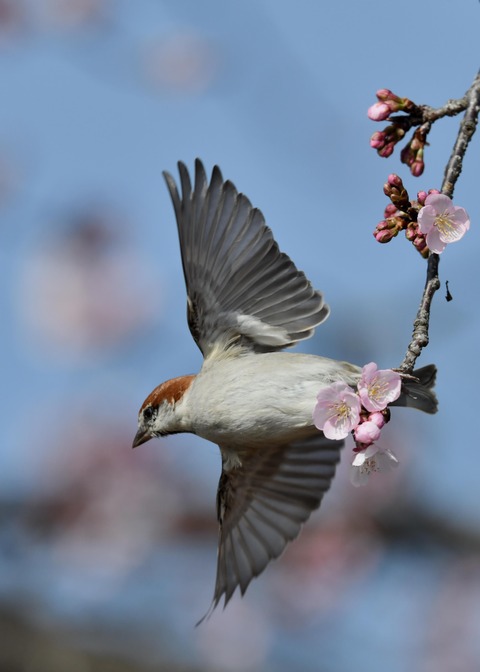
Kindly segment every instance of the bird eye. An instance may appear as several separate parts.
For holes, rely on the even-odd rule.
[[[150,406],[149,406],[145,408],[143,412],[143,416],[144,420],[148,422],[149,421],[151,420],[154,414],[153,408]]]

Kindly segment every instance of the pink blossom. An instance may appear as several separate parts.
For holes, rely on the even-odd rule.
[[[371,421],[367,420],[356,427],[354,433],[355,441],[361,444],[370,445],[376,441],[379,437],[381,432],[377,424]]]
[[[398,465],[398,460],[392,451],[386,448],[380,448],[374,445],[370,445],[364,450],[356,453],[350,471],[350,479],[353,485],[357,487],[366,484],[371,474],[375,472],[383,472],[388,471],[394,468]]]
[[[425,206],[418,212],[418,223],[421,232],[426,235],[426,242],[429,249],[433,252],[440,254],[445,248],[447,244],[456,242],[462,238],[470,226],[470,219],[465,209],[461,207],[453,205],[452,201],[448,196],[441,194],[430,193],[425,200]]]
[[[389,369],[385,370],[378,370],[377,365],[373,362],[363,367],[361,380],[358,384],[358,392],[363,406],[370,412],[380,411],[399,397],[401,390],[401,378],[399,374]]]
[[[386,119],[390,116],[391,112],[391,106],[384,102],[377,102],[369,108],[367,113],[369,118],[374,121],[382,121]]]
[[[359,424],[361,405],[358,395],[348,386],[341,382],[336,382],[322,389],[317,396],[317,403],[313,412],[313,420],[316,427],[324,432],[326,437],[332,439],[341,439],[346,438],[351,431]]]

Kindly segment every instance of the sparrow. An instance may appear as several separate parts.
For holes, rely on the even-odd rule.
[[[133,448],[151,439],[183,432],[195,434],[219,445],[222,463],[216,503],[219,532],[216,579],[210,613],[224,596],[225,607],[238,587],[242,596],[250,583],[297,535],[313,510],[317,509],[334,476],[343,441],[328,440],[313,424],[312,414],[320,389],[338,380],[355,387],[361,376],[361,366],[310,354],[282,352],[288,347],[311,337],[316,327],[327,319],[330,310],[323,298],[285,253],[281,252],[260,210],[214,167],[209,182],[202,161],[196,160],[193,186],[186,164],[178,162],[181,194],[171,174],[163,173],[175,209],[187,295],[187,316],[190,332],[205,358],[199,373],[170,379],[154,389],[141,405]],[[402,382],[402,393],[396,404],[435,413],[437,404],[433,389],[436,369],[430,364]]]

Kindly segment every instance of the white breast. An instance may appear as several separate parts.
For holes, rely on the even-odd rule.
[[[207,361],[192,385],[188,399],[188,408],[193,431],[202,437],[222,445],[249,444],[254,445],[272,441],[287,442],[307,435],[313,432],[312,414],[318,392],[324,386],[336,380],[341,380],[354,385],[359,376],[359,368],[351,365],[311,355],[292,353],[269,353],[265,354],[252,354]]]

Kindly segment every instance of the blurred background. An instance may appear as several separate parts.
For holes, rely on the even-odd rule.
[[[440,270],[455,300],[446,303],[444,286],[434,299],[430,345],[418,364],[437,363],[440,410],[435,418],[397,408],[381,439],[401,460],[395,472],[372,478],[367,488],[353,489],[348,478],[352,446],[347,447],[331,491],[295,543],[240,597],[195,629],[213,595],[216,555],[215,493],[221,466],[217,447],[190,436],[176,436],[131,450],[139,405],[155,385],[170,377],[199,370],[201,359],[186,326],[184,286],[173,212],[161,173],[200,156],[209,170],[215,163],[264,213],[280,245],[324,292],[333,313],[303,350],[363,364],[374,360],[382,367],[395,367],[403,358],[424,283],[425,263],[402,237],[382,247],[371,236],[387,202],[381,187],[391,171],[401,175],[412,196],[420,189],[439,188],[460,118],[440,120],[431,131],[424,176],[414,180],[399,161],[399,150],[386,162],[369,147],[370,134],[384,127],[366,119],[377,88],[386,87],[417,102],[437,106],[465,94],[478,66],[479,3],[473,0],[301,2],[193,0],[0,0],[0,281],[2,395],[0,493],[0,672],[63,672],[174,670],[368,672],[473,672],[480,669],[480,474],[476,425],[479,367],[478,269],[480,205],[478,201],[479,137],[474,137],[454,199],[470,213],[473,226],[465,239],[442,255]]]

